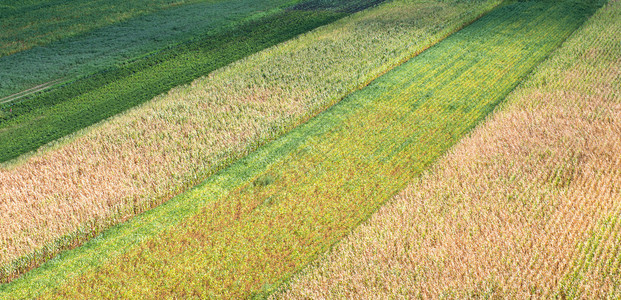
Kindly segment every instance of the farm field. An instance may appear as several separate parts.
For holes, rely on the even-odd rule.
[[[59,0],[52,1],[40,0],[4,0],[0,5],[0,27],[4,30],[0,31],[0,57],[29,49],[35,46],[43,46],[60,39],[72,36],[134,17],[180,5],[198,2],[197,0],[157,0],[153,1],[149,0],[126,1],[116,0],[79,1]]]
[[[201,36],[209,32],[226,30],[245,20],[272,14],[299,1],[289,0],[263,1],[236,0],[200,1],[175,1],[165,5],[159,1],[154,1],[147,4],[143,1],[90,0],[86,1],[50,1],[38,10],[24,9],[36,15],[31,17],[25,16],[21,9],[17,14],[2,17],[9,35],[12,27],[25,28],[16,32],[18,38],[36,36],[38,31],[54,30],[67,36],[50,43],[0,58],[0,103],[7,102],[19,96],[19,92],[41,85],[50,85],[54,87],[74,80],[82,76],[86,76],[143,56],[168,46]],[[62,11],[75,11],[84,15],[68,20],[80,25],[92,18],[101,18],[100,13],[108,13],[105,9],[118,11],[122,15],[126,10],[133,13],[126,16],[127,20],[120,22],[113,22],[115,13],[105,14],[111,18],[105,20],[111,24],[73,35],[71,25],[61,21],[68,16],[56,16]],[[156,8],[163,5],[168,8],[146,13],[150,7]],[[97,23],[95,19],[90,25],[85,25],[86,29]],[[92,17],[88,13],[98,14]],[[140,14],[131,18],[134,13]]]
[[[413,297],[432,298],[506,298],[621,299],[621,157],[621,1],[613,0],[601,9],[507,98],[491,118],[456,146],[429,171],[412,183],[315,264],[292,279],[289,287],[273,298],[297,299]]]
[[[490,112],[534,68],[565,40],[601,3],[564,1],[523,1],[503,5],[424,52],[375,80],[368,86],[350,95],[328,110],[209,178],[200,186],[105,233],[84,246],[68,252],[0,289],[14,297],[136,297],[148,291],[156,296],[244,297],[269,293],[341,238],[446,151]]]
[[[400,0],[387,3],[351,16],[241,60],[190,84],[173,90],[125,113],[72,136],[30,157],[24,157],[0,170],[0,267],[2,281],[6,281],[52,257],[60,251],[78,245],[107,227],[158,205],[193,186],[232,162],[310,118],[401,62],[419,53],[495,6],[499,1],[476,2]],[[354,8],[362,2],[346,2]]]

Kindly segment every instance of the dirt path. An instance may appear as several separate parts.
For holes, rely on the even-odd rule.
[[[0,99],[0,104],[2,104],[14,101],[24,97],[49,88],[58,83],[62,82],[65,78],[62,78],[47,82],[14,94]]]

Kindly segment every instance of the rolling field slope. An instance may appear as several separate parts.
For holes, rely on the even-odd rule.
[[[566,1],[522,1],[501,6],[428,50],[382,76],[363,89],[350,95],[323,113],[211,177],[197,188],[114,229],[13,282],[0,288],[2,292],[13,297],[134,297],[147,294],[157,297],[220,297],[235,298],[268,293],[327,249],[442,154],[487,115],[526,75],[555,49],[592,13],[599,3]]]
[[[415,181],[313,266],[292,280],[290,288],[278,296],[285,299],[406,297],[410,298],[613,299],[621,299],[621,126],[621,1],[613,0],[601,9],[515,91],[489,120],[461,142],[431,170]]]
[[[64,140],[31,157],[24,158],[0,170],[0,280],[7,281],[61,251],[79,244],[106,228],[160,204],[200,182],[237,159],[312,117],[399,63],[419,53],[495,6],[499,1],[442,1],[398,0],[358,13],[232,64],[186,86],[175,88],[169,93]],[[349,6],[361,3],[348,1]]]

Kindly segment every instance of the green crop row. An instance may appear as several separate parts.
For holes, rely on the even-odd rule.
[[[560,298],[577,299],[585,297],[604,298],[613,298],[621,296],[621,223],[619,219],[619,207],[614,207],[608,209],[609,215],[601,218],[596,226],[588,225],[595,227],[592,231],[590,236],[577,245],[578,254],[574,256],[574,260],[571,261],[569,269],[558,285],[557,290],[554,296]]]
[[[116,227],[99,238],[1,289],[18,296],[65,297],[135,297],[147,293],[161,297],[220,297],[235,298],[268,293],[331,246],[435,160],[479,122],[536,66],[584,21],[589,12],[570,5],[570,1],[552,2],[524,1],[501,7],[344,99],[327,111],[213,176],[193,190],[125,224]],[[36,287],[53,286],[51,293],[40,294]],[[176,225],[159,232],[166,221]],[[112,249],[118,257],[108,258]]]
[[[204,37],[198,40],[181,44],[125,65],[81,79],[65,86],[18,103],[4,107],[3,121],[0,126],[0,162],[9,160],[27,152],[32,151],[45,144],[128,109],[152,98],[178,85],[185,84],[229,63],[291,38],[297,35],[340,18],[352,12],[372,5],[379,1],[361,1],[341,7],[338,3],[321,10],[306,10],[293,8],[272,16],[268,16],[233,29]]]

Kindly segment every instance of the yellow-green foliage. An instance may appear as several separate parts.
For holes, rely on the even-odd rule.
[[[5,265],[2,271],[10,277],[16,275],[13,259],[22,257],[17,267],[29,266],[49,257],[64,247],[75,245],[111,224],[117,223],[164,202],[173,196],[200,182],[224,166],[316,114],[401,61],[420,52],[495,5],[499,1],[441,1],[397,0],[358,14],[247,58],[186,86],[180,87],[146,104],[66,139],[11,167],[0,170],[0,264]]]
[[[332,252],[292,281],[290,289],[279,296],[286,299],[420,297],[424,298],[595,299],[619,299],[621,295],[621,153],[621,9],[621,1],[613,0],[601,9],[519,87],[490,119],[460,143],[429,172],[414,182],[338,245]]]
[[[41,297],[129,298],[150,295],[157,297],[214,297],[237,298],[268,293],[342,237],[456,142],[483,118],[543,59],[580,25],[588,12],[571,5],[570,1],[548,2],[531,1],[502,6],[418,56],[384,75],[363,89],[352,94],[330,109],[208,179],[204,184],[166,205],[154,209],[153,215],[176,206],[194,211],[158,234],[131,237],[122,232],[139,231],[146,227],[160,226],[166,220],[136,220],[118,227],[117,231],[76,250],[7,288],[21,288],[29,293],[53,277],[71,276]],[[115,251],[127,251],[116,257],[104,259],[112,246]],[[94,257],[86,260],[93,268],[83,267],[85,252]]]

